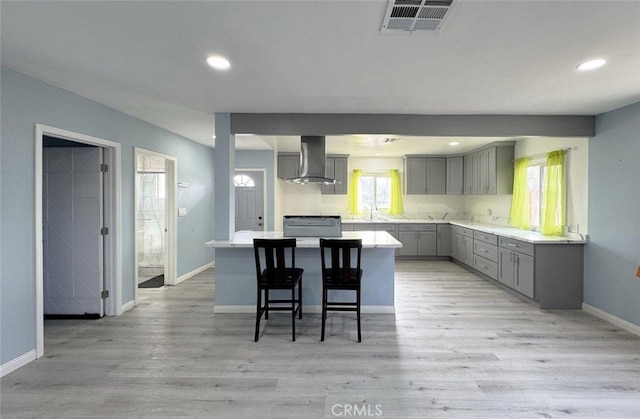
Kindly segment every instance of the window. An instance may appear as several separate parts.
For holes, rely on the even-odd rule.
[[[369,209],[387,211],[391,206],[391,179],[389,175],[378,175],[362,174],[358,180],[358,195],[357,199],[359,212],[365,211]]]
[[[234,186],[237,187],[255,187],[255,184],[252,178],[248,176],[243,174],[239,174],[234,177]]]
[[[535,230],[539,230],[541,225],[541,220],[542,208],[544,200],[544,184],[546,172],[546,164],[542,163],[537,163],[531,164],[527,167],[527,188],[529,192],[529,225]]]

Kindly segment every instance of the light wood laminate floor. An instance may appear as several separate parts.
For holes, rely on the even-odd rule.
[[[327,341],[320,343],[320,315],[307,313],[298,324],[297,342],[291,342],[289,317],[284,313],[273,313],[257,343],[253,343],[254,314],[213,314],[214,275],[211,270],[171,288],[140,289],[140,305],[121,316],[91,321],[46,321],[45,356],[1,379],[1,418],[152,418],[175,417],[218,418],[317,418],[352,417],[413,418],[640,418],[640,338],[581,311],[542,311],[450,262],[398,262],[396,280],[396,315],[363,314],[363,343],[356,343],[353,313],[329,313]]]

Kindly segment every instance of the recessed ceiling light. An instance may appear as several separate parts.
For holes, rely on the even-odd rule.
[[[231,65],[230,64],[229,60],[224,57],[217,55],[212,55],[207,58],[207,63],[213,68],[217,70],[225,70],[229,69]]]
[[[459,142],[450,142],[449,145],[452,146],[458,146],[459,144]]]
[[[606,59],[596,59],[594,60],[590,60],[578,65],[577,69],[581,71],[585,71],[594,69],[598,68],[602,66],[606,63]]]

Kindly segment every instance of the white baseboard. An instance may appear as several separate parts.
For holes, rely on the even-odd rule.
[[[640,336],[640,326],[630,322],[597,308],[583,302],[582,306],[582,310],[586,312],[602,319],[634,334]]]
[[[4,364],[0,365],[0,377],[2,377],[35,360],[36,360],[36,349],[28,352],[13,359]]]
[[[214,305],[214,313],[256,313],[256,305],[221,305],[223,306]],[[395,306],[361,306],[361,313],[380,314],[395,314]],[[303,305],[303,313],[322,313],[322,305]]]
[[[210,262],[198,268],[176,278],[176,285],[210,268],[214,268],[214,262]]]
[[[130,301],[122,305],[120,312],[117,314],[119,315],[135,307],[135,301],[133,300]]]

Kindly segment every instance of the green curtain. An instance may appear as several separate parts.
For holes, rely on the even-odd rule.
[[[541,223],[541,233],[547,235],[563,235],[564,231],[565,217],[565,181],[564,176],[565,150],[560,150],[551,152],[547,156],[547,166],[544,184],[544,201],[542,206]]]
[[[530,229],[529,210],[529,192],[527,186],[527,170],[529,159],[527,158],[520,158],[515,161],[514,179],[512,201],[510,212],[510,225],[516,228],[523,229]]]
[[[403,208],[402,193],[402,189],[400,175],[398,169],[390,170],[391,188],[391,192],[389,214],[392,215],[401,215],[404,213]]]
[[[358,208],[358,188],[359,180],[362,174],[362,170],[358,169],[354,169],[352,173],[350,184],[348,191],[349,209],[350,213],[355,215],[359,213]]]

